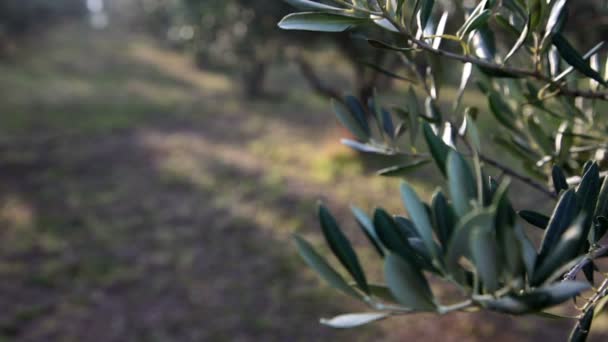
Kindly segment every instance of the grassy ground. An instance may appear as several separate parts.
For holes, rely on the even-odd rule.
[[[359,305],[327,289],[303,266],[288,238],[296,230],[321,245],[313,210],[319,197],[335,209],[358,245],[365,241],[347,214],[348,202],[369,209],[378,203],[392,210],[400,210],[396,181],[372,177],[353,154],[336,143],[340,134],[325,102],[311,96],[302,81],[290,80],[287,98],[279,103],[245,102],[238,96],[237,83],[227,76],[195,69],[186,57],[159,47],[145,38],[119,32],[93,32],[79,26],[69,26],[49,33],[10,62],[0,62],[0,223],[0,280],[0,340],[45,341],[233,341],[392,340],[493,341],[532,340],[562,336],[571,322],[502,318],[491,315],[458,314],[438,319],[425,316],[408,317],[350,331],[334,331],[319,325],[317,318],[359,309]],[[420,173],[416,187],[426,196],[433,190],[428,181],[435,176]],[[364,263],[374,272],[370,265],[371,251],[363,250]]]

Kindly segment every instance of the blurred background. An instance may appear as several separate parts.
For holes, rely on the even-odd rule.
[[[315,215],[316,200],[325,200],[337,213],[361,251],[363,260],[373,274],[380,274],[368,260],[374,255],[347,210],[351,202],[369,211],[375,204],[401,212],[397,180],[376,177],[373,172],[387,161],[360,157],[338,143],[345,134],[332,115],[328,98],[350,92],[366,99],[378,88],[386,102],[404,105],[400,95],[410,84],[396,83],[366,65],[370,62],[394,71],[398,64],[393,56],[372,52],[350,34],[323,35],[279,31],[275,25],[291,8],[277,0],[0,0],[0,280],[0,341],[389,341],[529,341],[566,336],[572,322],[539,318],[508,318],[485,314],[457,314],[440,318],[422,315],[392,320],[355,330],[339,331],[320,326],[317,319],[363,308],[320,283],[299,259],[289,237],[295,230],[322,247]],[[605,17],[593,10],[594,0],[577,3],[572,15],[574,26],[595,22],[596,26],[577,35],[580,46],[587,46],[607,35]],[[431,168],[412,176],[418,190],[428,198],[441,177]],[[485,99],[476,92],[465,93],[465,102],[485,108]],[[447,65],[445,79],[456,85],[459,69]],[[448,108],[456,87],[448,85],[442,92]],[[607,324],[594,321],[598,342]],[[537,202],[540,197],[531,192],[526,201]]]

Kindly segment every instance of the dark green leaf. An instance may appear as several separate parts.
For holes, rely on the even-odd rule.
[[[351,207],[351,211],[354,215],[356,219],[363,231],[366,236],[370,241],[380,256],[384,256],[384,252],[382,248],[382,245],[377,235],[372,221],[364,211],[356,206],[352,205]]]
[[[579,211],[579,206],[574,189],[571,189],[563,193],[552,214],[543,238],[539,252],[539,257],[537,262],[542,262],[547,255],[551,252],[561,238],[564,233],[578,215]]]
[[[517,133],[518,129],[515,123],[516,118],[515,115],[509,106],[503,101],[501,97],[498,93],[494,91],[490,91],[488,95],[488,100],[489,106],[496,119],[502,124],[506,127]]]
[[[559,23],[562,17],[565,13],[565,10],[568,0],[555,0],[553,2],[545,30],[545,38],[559,31]]]
[[[590,66],[589,62],[584,59],[564,37],[560,34],[554,34],[552,37],[552,41],[555,46],[558,50],[563,59],[567,62],[572,66],[585,75],[595,80],[605,86],[608,86],[608,82],[602,78],[600,74]]]
[[[441,172],[446,176],[446,165],[449,152],[453,150],[449,146],[445,144],[441,138],[436,135],[431,127],[428,123],[423,123],[423,132],[431,154]]]
[[[376,173],[379,175],[389,177],[403,177],[410,174],[413,171],[417,169],[430,163],[429,159],[422,160],[393,166],[380,170]]]
[[[517,214],[523,219],[527,222],[536,227],[545,230],[549,224],[550,218],[544,215],[534,211],[526,210],[522,210]]]
[[[608,177],[604,177],[604,178],[598,199],[596,209],[593,217],[608,217]],[[593,236],[593,242],[598,242],[603,236],[606,232],[606,228],[608,228],[608,226],[603,227],[598,227],[601,229],[596,229]]]
[[[559,240],[556,245],[546,252],[546,256],[543,258],[538,260],[531,281],[531,285],[535,286],[539,285],[564,265],[571,261],[581,254],[580,252],[582,243],[586,241],[585,229],[583,225],[584,216],[580,216],[559,238]]]
[[[568,185],[566,177],[563,171],[559,166],[555,165],[552,170],[552,178],[555,191],[556,194],[559,195],[561,191],[565,191],[569,189],[569,185]]]
[[[300,30],[326,32],[343,32],[355,26],[367,22],[368,20],[364,18],[347,16],[335,14],[314,12],[302,12],[288,15],[282,19],[278,25],[281,29],[288,30]]]
[[[435,229],[435,233],[445,250],[446,250],[453,231],[455,227],[456,218],[452,208],[449,204],[444,194],[438,190],[433,194],[432,199],[433,225]]]
[[[332,101],[333,108],[339,120],[345,128],[346,128],[357,138],[362,141],[368,141],[370,137],[369,132],[369,128],[365,128],[368,126],[362,124],[358,117],[353,114],[349,109],[345,107],[337,101]]]
[[[469,242],[473,231],[476,227],[494,227],[494,212],[486,210],[476,210],[467,215],[460,220],[451,237],[447,251],[446,258],[446,264],[451,273],[453,274],[459,270],[459,259],[464,256],[470,258]]]
[[[343,234],[333,216],[325,206],[321,204],[319,207],[319,216],[323,233],[331,249],[334,254],[353,277],[357,284],[364,292],[369,294],[369,291],[365,275],[361,267],[357,256],[348,240]]]

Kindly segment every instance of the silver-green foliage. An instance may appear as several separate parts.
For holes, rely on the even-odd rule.
[[[599,244],[608,229],[608,178],[602,170],[607,160],[608,123],[604,114],[608,98],[606,55],[601,41],[584,53],[579,53],[568,36],[568,13],[572,0],[482,0],[467,7],[457,0],[450,6],[430,0],[317,1],[293,0],[288,2],[303,11],[287,15],[279,24],[282,29],[340,33],[357,27],[357,37],[366,39],[370,49],[384,49],[401,56],[407,76],[393,70],[384,70],[387,76],[414,83],[425,92],[424,99],[411,87],[400,105],[384,108],[377,97],[365,104],[353,97],[333,105],[339,120],[357,140],[344,139],[342,143],[362,152],[396,157],[400,163],[380,171],[379,175],[406,177],[409,171],[434,163],[445,178],[447,191],[437,189],[430,204],[424,203],[405,180],[401,185],[402,198],[409,217],[392,215],[379,208],[370,215],[353,206],[355,218],[374,247],[384,267],[384,282],[377,284],[369,281],[351,244],[328,209],[322,204],[319,211],[324,236],[332,251],[354,282],[349,282],[300,237],[296,237],[300,254],[330,285],[368,304],[373,312],[345,315],[321,322],[339,328],[357,326],[393,316],[422,312],[443,314],[460,310],[483,309],[510,314],[548,314],[544,311],[587,292],[589,299],[583,304],[570,340],[585,341],[594,317],[602,312],[608,299],[608,279],[593,289],[595,260],[608,254],[608,248]],[[516,211],[508,195],[510,177],[519,180],[556,203],[550,216],[531,210]],[[442,82],[440,65],[445,59],[463,63],[459,90],[449,115],[438,106]],[[477,119],[481,109],[461,106],[462,93],[473,84],[487,97],[488,109],[498,125],[482,138]],[[434,296],[429,278],[449,283],[460,290],[460,297],[445,303]],[[499,155],[490,155],[482,144],[488,137],[520,164],[512,166]],[[539,248],[532,243],[522,225],[524,221],[545,231]],[[391,33],[381,39],[371,34],[365,37],[366,27],[380,27]],[[422,136],[429,153],[423,153],[417,137]],[[588,281],[576,281],[578,273],[584,273]],[[420,56],[427,58],[422,66]],[[490,176],[497,169],[499,176]]]

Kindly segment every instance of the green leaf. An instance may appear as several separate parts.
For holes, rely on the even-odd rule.
[[[554,34],[552,37],[552,41],[554,45],[558,50],[563,59],[569,64],[575,68],[583,74],[595,80],[605,86],[608,86],[608,82],[602,78],[600,74],[590,66],[589,62],[584,59],[564,37],[560,34]]]
[[[515,123],[516,117],[511,109],[502,99],[498,93],[492,90],[488,95],[488,100],[489,106],[496,119],[503,125],[508,128],[515,132],[518,132],[518,129]]]
[[[420,0],[420,9],[417,13],[417,22],[420,30],[423,31],[427,26],[427,24],[433,9],[435,1],[433,0]]]
[[[580,205],[581,211],[586,217],[586,218],[583,224],[584,228],[583,236],[587,236],[591,228],[591,224],[596,207],[600,190],[600,177],[598,163],[592,162],[588,167],[579,185],[576,190],[577,200]]]
[[[476,210],[467,215],[460,220],[451,237],[445,258],[448,269],[453,275],[459,271],[459,261],[460,257],[465,257],[470,258],[470,252],[469,243],[473,230],[477,227],[494,227],[495,212],[488,210]]]
[[[370,20],[363,18],[328,13],[310,12],[302,12],[288,15],[281,20],[278,25],[281,29],[288,30],[300,30],[326,32],[343,32],[355,26],[362,24]]]
[[[403,177],[407,175],[411,174],[411,172],[418,169],[423,166],[427,165],[431,161],[428,159],[424,159],[413,162],[392,166],[378,171],[377,174],[381,176],[390,177]]]
[[[496,236],[492,226],[476,226],[471,233],[469,241],[472,260],[485,289],[490,293],[494,293],[499,288],[498,277],[500,271],[497,260],[497,249]]]
[[[417,98],[414,89],[410,86],[406,95],[406,105],[408,110],[409,116],[408,114],[410,129],[410,141],[412,145],[415,145],[418,133],[419,127],[418,117],[420,116],[420,110]]]
[[[570,149],[572,146],[573,140],[572,133],[572,129],[567,121],[564,121],[560,126],[557,133],[555,141],[555,148],[558,158],[558,162],[560,165],[567,161],[570,155]]]
[[[502,298],[483,301],[480,303],[487,309],[505,313],[518,315],[542,311],[543,310],[560,304],[579,295],[590,287],[587,283],[574,281],[564,281],[559,283],[536,289],[530,292],[525,293],[521,295],[513,295],[502,297]]]
[[[433,194],[432,199],[433,227],[435,228],[435,233],[444,249],[446,250],[456,223],[456,218],[452,208],[449,204],[444,194],[439,189]]]
[[[346,314],[342,315],[329,319],[320,319],[321,324],[329,326],[333,328],[352,328],[364,325],[387,318],[392,314],[388,313],[383,313],[372,312],[368,313],[364,313]]]
[[[477,183],[473,174],[466,160],[456,151],[451,151],[447,159],[447,164],[448,184],[452,201],[456,214],[461,217],[465,215],[472,210],[473,207],[472,202],[477,198]]]
[[[604,181],[603,181],[594,215],[593,217],[608,217],[608,177],[604,177]],[[593,237],[593,242],[597,242],[603,237],[606,232],[606,226],[600,226],[600,228],[595,230]]]
[[[544,215],[534,211],[526,210],[522,210],[517,214],[523,219],[530,224],[538,228],[543,229],[543,230],[547,228],[548,224],[549,224],[550,218]]]
[[[481,152],[481,140],[478,128],[473,118],[468,114],[465,114],[464,125],[465,133],[468,140],[477,152]]]
[[[492,13],[491,10],[486,10],[482,11],[476,15],[470,17],[461,29],[458,30],[457,34],[461,39],[467,36],[471,32],[486,24],[490,18]]]
[[[441,138],[436,135],[431,127],[428,123],[423,123],[423,133],[431,154],[441,172],[446,176],[446,165],[449,152],[453,150],[449,146],[445,144]]]
[[[440,254],[433,239],[433,231],[430,219],[426,209],[411,186],[405,182],[402,182],[401,189],[402,200],[418,233],[428,250],[434,258],[438,258]]]
[[[417,254],[409,242],[409,237],[405,231],[400,228],[392,217],[387,212],[379,208],[374,211],[373,223],[375,231],[379,241],[389,250],[400,255],[405,259],[412,260],[417,260]]]
[[[561,19],[565,12],[565,10],[568,0],[554,0],[553,3],[546,26],[545,31],[545,37],[547,37],[558,32],[559,28],[559,23]]]
[[[551,155],[553,152],[553,148],[550,137],[545,133],[540,124],[536,116],[528,116],[527,121],[528,130],[529,134],[534,141],[541,149],[546,155]]]
[[[417,311],[436,311],[436,306],[434,302],[434,297],[427,281],[420,269],[410,262],[401,258],[397,255],[391,253],[385,258],[384,271],[387,284],[394,296],[400,304]]]
[[[367,286],[367,281],[356,254],[347,238],[343,234],[334,218],[326,207],[322,203],[319,207],[319,216],[321,223],[321,228],[329,246],[334,254],[353,277],[357,284],[365,293],[369,294],[369,289]]]
[[[380,256],[384,257],[384,253],[381,242],[376,234],[372,220],[368,216],[363,210],[351,204],[351,212],[352,212],[367,238],[368,238]]]
[[[463,97],[469,80],[472,73],[472,67],[473,67],[472,63],[464,63],[463,65],[463,69],[461,75],[461,81],[460,83],[458,92],[454,103],[453,108],[456,109],[459,107]]]
[[[546,0],[530,0],[528,6],[530,14],[530,26],[531,30],[535,30],[540,24],[545,15],[547,7],[547,3]]]
[[[547,252],[545,257],[538,260],[531,281],[531,285],[536,286],[543,282],[557,270],[580,255],[581,245],[586,240],[585,229],[583,222],[585,218],[581,216],[559,237],[559,241]]]
[[[552,170],[552,178],[555,191],[556,194],[559,195],[561,191],[565,191],[569,189],[569,185],[568,185],[566,177],[563,171],[559,166],[555,165]]]
[[[332,287],[354,298],[361,299],[361,295],[350,287],[343,277],[332,268],[315,250],[308,242],[299,236],[294,235],[294,239],[299,253],[309,267],[315,270],[321,277],[324,280]]]
[[[574,188],[563,193],[552,214],[540,246],[539,255],[539,261],[542,261],[557,244],[563,234],[578,215],[579,211],[579,206]]]
[[[354,113],[343,105],[336,101],[332,100],[333,109],[342,125],[348,129],[352,134],[360,140],[365,142],[370,139],[369,128],[366,124],[364,125],[358,117],[356,113]]]

